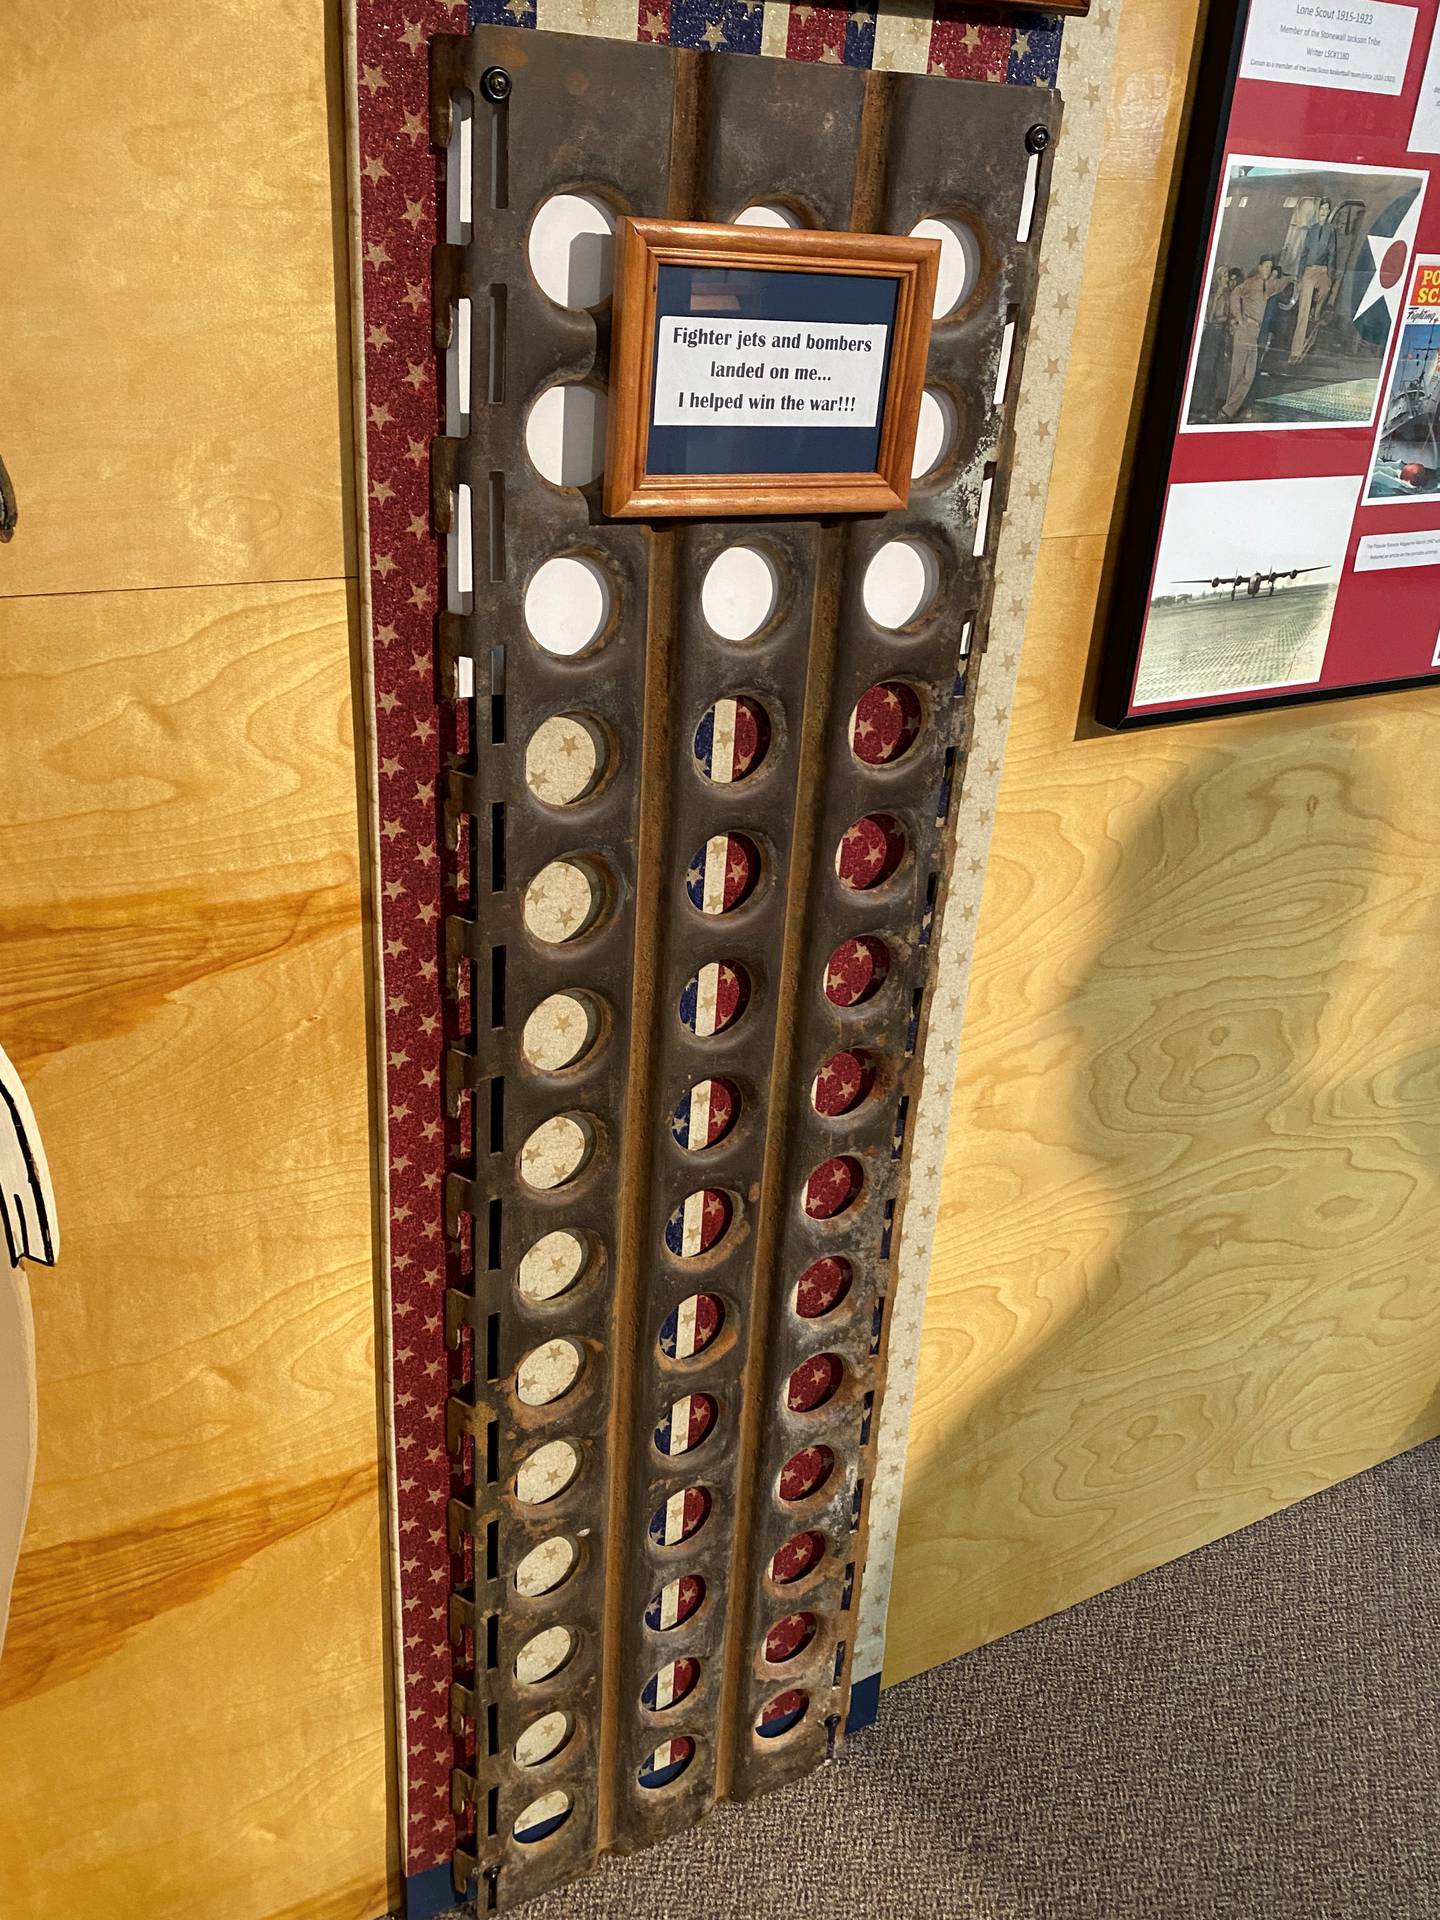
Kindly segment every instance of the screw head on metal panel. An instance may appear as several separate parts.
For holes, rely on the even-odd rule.
[[[1025,138],[1025,146],[1028,152],[1038,155],[1048,147],[1051,137],[1048,127],[1042,124],[1036,124],[1027,131]]]
[[[480,88],[483,96],[492,103],[504,102],[511,95],[513,84],[512,77],[508,70],[500,66],[492,66],[483,72],[480,82]]]

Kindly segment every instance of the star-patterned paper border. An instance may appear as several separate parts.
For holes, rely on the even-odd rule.
[[[454,1491],[442,1424],[451,1364],[444,1342],[444,1178],[441,987],[442,851],[438,804],[442,727],[434,655],[434,622],[442,597],[441,549],[429,523],[429,450],[442,421],[431,332],[430,253],[439,235],[440,158],[428,145],[428,37],[482,22],[1018,85],[1054,83],[1061,52],[1061,22],[1039,12],[1004,20],[956,6],[816,6],[772,0],[471,0],[376,0],[346,0],[358,445],[368,566],[362,585],[368,754],[384,1092],[379,1126],[383,1189],[382,1261],[390,1339],[384,1362],[389,1412],[393,1613],[404,1867],[413,1876],[448,1861],[453,1845],[447,1601],[454,1571],[445,1534],[446,1503]],[[923,1268],[929,1235],[907,1234],[899,1274]],[[906,1369],[907,1311],[891,1336],[891,1368]],[[888,1395],[880,1448],[894,1445]],[[872,1554],[894,1535],[872,1526]]]
[[[867,1546],[851,1686],[879,1685],[928,1275],[937,1219],[950,1109],[980,902],[1049,480],[1095,184],[1094,155],[1100,153],[1120,0],[1097,0],[1091,11],[1063,43],[1058,80],[1064,104],[1064,127],[1052,170],[1036,297],[1016,414],[1016,454],[996,552],[996,585],[956,820],[955,857],[938,910],[939,930],[911,1142],[908,1183],[898,1239],[884,1390],[870,1483]]]

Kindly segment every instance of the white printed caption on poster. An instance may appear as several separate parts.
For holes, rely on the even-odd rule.
[[[1409,143],[1410,152],[1440,153],[1440,16],[1436,18],[1413,119]]]
[[[1331,4],[1331,0],[1252,0],[1241,68],[1241,78],[1395,96],[1402,91],[1417,15],[1414,7],[1381,0],[1362,5]]]
[[[710,424],[871,427],[877,423],[884,379],[888,328],[885,324],[760,320],[696,320],[671,314],[658,320],[652,422],[658,427]]]

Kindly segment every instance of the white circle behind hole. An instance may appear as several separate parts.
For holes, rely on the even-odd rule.
[[[919,617],[933,600],[939,581],[939,568],[933,552],[919,541],[897,540],[882,546],[871,559],[864,578],[863,595],[866,611],[876,624],[888,630],[901,630]]]
[[[529,231],[528,254],[531,270],[542,291],[562,306],[578,309],[594,307],[610,295],[613,282],[614,215],[600,199],[584,194],[562,193],[551,196],[541,206]]]
[[[580,555],[562,555],[543,562],[526,589],[524,605],[525,624],[535,641],[546,651],[559,656],[574,656],[593,643],[603,630],[610,614],[611,596],[608,579],[598,563]]]
[[[779,591],[779,576],[775,564],[760,549],[739,545],[726,549],[712,562],[704,577],[701,592],[702,611],[709,627],[721,638],[734,641],[749,639],[767,623],[776,607]]]
[[[734,224],[756,228],[773,229],[796,229],[802,225],[799,216],[786,206],[775,202],[761,202],[748,206],[736,216]]]
[[[982,260],[978,238],[970,227],[960,221],[927,216],[911,230],[912,237],[937,240],[941,246],[933,313],[937,319],[951,314],[969,297],[979,278]]]
[[[603,470],[607,413],[606,396],[583,382],[558,383],[546,389],[530,408],[525,427],[526,450],[532,464],[542,477],[558,486],[583,488]]]
[[[917,433],[912,463],[912,478],[920,478],[931,473],[947,459],[952,449],[958,426],[958,413],[953,399],[941,390],[927,387],[922,393]]]

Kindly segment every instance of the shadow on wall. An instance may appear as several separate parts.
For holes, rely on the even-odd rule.
[[[1440,1233],[1440,1022],[1436,1018],[1440,891],[1414,796],[1394,775],[1397,744],[1418,745],[1427,717],[1418,705],[1323,721],[1299,712],[1231,726],[1220,746],[1187,732],[1081,746],[1087,803],[1029,821],[1026,885],[1002,887],[989,977],[977,982],[950,1149],[960,1168],[939,1226],[961,1280],[931,1305],[919,1395],[935,1409],[908,1467],[900,1540],[901,1561],[924,1576],[928,1637],[951,1653],[987,1641],[1241,1526],[1440,1431],[1440,1291],[1434,1284]],[[1109,749],[1108,782],[1093,757]]]

